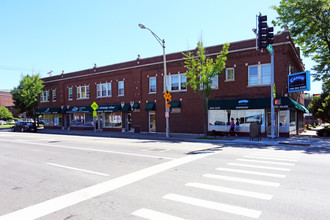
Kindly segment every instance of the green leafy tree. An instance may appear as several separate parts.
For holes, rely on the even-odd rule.
[[[330,81],[328,81],[323,84],[323,91],[321,95],[313,97],[308,107],[309,111],[313,114],[313,116],[322,120],[326,122],[330,122]]]
[[[42,92],[43,86],[44,88],[43,82],[40,78],[39,74],[36,74],[36,75],[29,76],[31,75],[25,75],[27,76],[22,75],[19,85],[12,90],[11,93],[13,97],[15,108],[19,111],[17,112],[22,113],[26,112],[27,116],[31,118],[35,118],[35,112],[38,106],[38,95]]]
[[[6,108],[2,106],[0,106],[0,119],[6,120],[8,119],[12,119],[13,117],[12,113]]]
[[[227,43],[223,45],[221,53],[217,56],[215,60],[211,58],[206,58],[205,54],[205,50],[203,46],[203,42],[199,40],[198,45],[197,57],[191,52],[183,53],[185,66],[187,69],[186,75],[187,81],[187,86],[191,87],[195,93],[197,93],[201,99],[202,103],[203,111],[204,127],[204,136],[207,136],[208,124],[208,100],[210,96],[211,92],[212,78],[223,73],[223,70],[226,64],[227,57],[229,46],[229,44]]]
[[[312,59],[318,64],[313,67],[316,72],[314,76],[316,80],[321,80],[325,81],[329,79],[330,51],[330,0],[282,0],[279,6],[272,6],[273,9],[277,11],[279,17],[277,17],[273,24],[283,27],[288,25],[291,35],[295,38],[295,42],[301,47],[304,55],[307,56],[312,56]]]

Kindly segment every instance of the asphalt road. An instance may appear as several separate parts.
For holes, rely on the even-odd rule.
[[[246,145],[232,146],[228,145],[201,143],[155,141],[128,139],[69,136],[27,133],[0,132],[0,220],[9,219],[52,219],[56,220],[91,219],[167,219],[268,219],[330,219],[330,168],[330,155],[322,151],[307,151],[305,147]]]

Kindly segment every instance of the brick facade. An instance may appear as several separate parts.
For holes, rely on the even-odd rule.
[[[126,105],[133,101],[140,104],[139,111],[131,111],[132,127],[138,127],[144,132],[149,132],[149,112],[144,110],[148,102],[155,102],[156,128],[156,132],[165,132],[165,111],[163,93],[163,56],[157,56],[106,66],[100,67],[44,78],[43,79],[45,87],[44,90],[49,90],[50,97],[48,102],[40,102],[39,108],[53,108],[77,106],[90,106],[94,101],[99,105],[121,104],[123,101]],[[262,64],[270,64],[270,56],[268,51],[261,52],[256,50],[255,45],[255,39],[230,43],[228,59],[226,63],[226,68],[234,68],[235,74],[235,81],[226,81],[225,74],[219,76],[218,81],[218,88],[212,91],[210,99],[230,99],[270,97],[270,85],[256,86],[248,86],[249,77],[248,66]],[[288,96],[302,104],[303,104],[303,92],[287,94],[287,76],[291,69],[291,73],[300,72],[304,70],[301,60],[288,31],[285,31],[280,34],[275,36],[275,41],[273,45],[275,52],[275,75],[276,93],[280,96]],[[192,89],[188,87],[186,91],[171,91],[172,101],[181,101],[180,111],[178,113],[170,112],[170,126],[171,132],[178,133],[203,133],[202,109],[200,99],[198,95],[193,93]],[[182,52],[167,54],[167,69],[168,75],[170,75],[187,72],[184,66]],[[97,98],[97,84],[111,82],[112,90],[112,96],[105,98]],[[89,85],[90,95],[89,99],[77,100],[77,86]],[[221,50],[222,45],[205,48],[208,57],[215,57]],[[149,93],[149,77],[156,77],[156,93],[152,94]],[[124,96],[118,96],[118,81],[124,81]],[[68,100],[68,90],[71,86],[73,89],[73,100]],[[56,101],[52,101],[52,90],[56,90]],[[123,120],[128,112],[122,112]],[[65,113],[62,118],[68,117]],[[124,122],[122,127],[125,127]]]

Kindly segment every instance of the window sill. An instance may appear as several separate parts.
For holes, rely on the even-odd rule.
[[[40,101],[40,103],[48,103],[50,101]]]
[[[158,94],[155,92],[150,92],[147,94]]]
[[[167,90],[171,93],[175,93],[182,92],[187,92],[187,90],[177,90],[171,91],[173,90]],[[164,94],[166,91],[163,91]]]
[[[234,82],[236,80],[234,79],[230,79],[228,80],[223,81],[225,82]]]
[[[77,98],[77,100],[87,100],[91,98],[89,98]]]
[[[123,97],[125,95],[118,95],[118,97]]]
[[[100,99],[105,98],[111,98],[113,96],[100,96],[95,98],[98,98],[96,99],[102,98]]]

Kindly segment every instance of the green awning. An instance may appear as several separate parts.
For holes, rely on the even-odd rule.
[[[131,107],[130,104],[125,104],[122,109],[122,112],[126,112],[131,111]]]
[[[89,106],[77,106],[73,107],[69,107],[66,111],[66,113],[86,113],[93,112],[93,109]]]
[[[171,104],[171,108],[180,108],[181,106],[181,102],[179,101],[172,101]]]
[[[145,108],[146,111],[151,111],[155,110],[155,103],[154,102],[151,102],[147,103],[147,104]]]
[[[271,99],[269,98],[247,98],[245,99],[233,99],[213,100],[209,100],[208,105],[208,109],[211,110],[223,110],[227,109],[231,110],[236,109],[270,109],[271,107]],[[308,113],[308,110],[302,105],[288,97],[280,97],[281,101],[281,105],[276,105],[275,108],[286,109],[292,108]]]
[[[132,108],[135,109],[139,109],[139,103],[135,103]]]
[[[65,107],[64,107],[60,109],[60,113],[66,113],[67,108]]]
[[[102,105],[98,107],[96,111],[99,112],[118,112],[121,108],[122,107],[118,104],[113,104],[115,105]]]
[[[59,108],[40,108],[36,110],[35,114],[59,114],[61,109]]]

